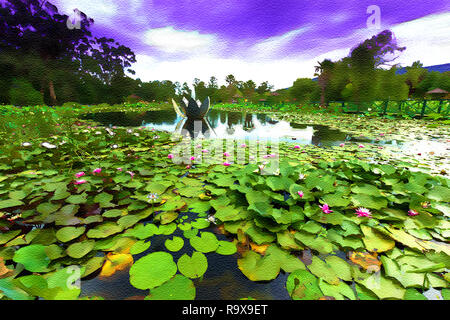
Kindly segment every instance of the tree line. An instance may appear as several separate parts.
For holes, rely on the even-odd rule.
[[[290,96],[300,102],[320,101],[322,106],[330,101],[344,101],[361,102],[377,100],[391,100],[424,99],[428,91],[439,88],[450,92],[450,72],[429,72],[419,60],[406,67],[406,74],[396,74],[399,67],[395,62],[399,53],[407,48],[397,46],[395,38],[391,31],[386,30],[371,38],[366,40],[351,50],[349,56],[334,62],[328,59],[319,62],[315,69],[317,79],[300,78],[295,81],[290,89]]]
[[[59,13],[57,7],[45,0],[5,0],[0,8],[0,104],[27,105],[56,105],[71,101],[83,104],[115,103],[145,101],[165,101],[195,94],[196,99],[202,100],[209,96],[213,103],[228,102],[297,102],[320,101],[323,105],[330,101],[400,100],[410,98],[423,98],[426,92],[437,87],[450,91],[449,73],[429,72],[417,61],[402,75],[396,74],[397,65],[386,68],[406,48],[398,46],[392,33],[388,29],[361,43],[351,50],[349,56],[335,62],[325,59],[316,66],[317,79],[301,78],[296,80],[290,88],[273,91],[273,87],[267,80],[257,85],[253,80],[241,81],[231,74],[226,77],[224,85],[219,86],[217,78],[211,77],[207,82],[195,78],[191,86],[167,80],[146,82],[132,78],[135,73],[131,68],[136,59],[133,50],[108,37],[94,37],[90,30],[94,20],[77,10],[76,28],[71,24],[72,17]]]

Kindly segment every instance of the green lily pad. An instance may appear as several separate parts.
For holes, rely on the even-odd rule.
[[[152,289],[161,285],[172,278],[177,271],[177,266],[173,260],[172,255],[165,252],[153,252],[138,260],[132,265],[129,272],[130,274],[130,282],[135,288],[143,290],[148,289]]]
[[[83,241],[74,243],[69,246],[66,250],[67,253],[70,257],[75,258],[80,258],[91,252],[95,245],[95,241],[91,240],[85,240]]]
[[[269,259],[260,255],[253,251],[248,251],[244,253],[242,259],[238,259],[238,266],[241,271],[249,280],[256,281],[267,281],[275,279],[278,275],[280,270],[279,264],[275,263],[273,259]]]
[[[223,255],[231,255],[237,252],[237,248],[235,244],[233,242],[225,241],[218,241],[219,245],[217,249],[216,248],[216,253]]]
[[[200,237],[196,236],[190,238],[190,243],[192,247],[196,250],[200,252],[206,253],[216,251],[219,245],[219,242],[214,234],[210,232],[200,232]]]
[[[140,241],[138,241],[132,245],[129,252],[133,255],[139,254],[143,252],[149,248],[151,244],[150,240],[146,242],[142,240]]]
[[[323,294],[318,284],[318,279],[314,275],[309,272],[305,270],[298,270],[291,273],[288,277],[286,281],[286,288],[289,294],[293,300],[317,300],[323,296]]]
[[[145,298],[145,300],[194,300],[196,295],[196,290],[194,285],[192,281],[184,276],[176,274],[177,275],[165,283],[158,287],[150,290],[150,295]]]
[[[382,234],[378,232],[374,229],[370,227],[363,225],[359,225],[364,235],[362,239],[368,251],[382,252],[391,250],[395,245],[395,241],[393,241]]]
[[[187,254],[183,254],[180,258],[177,263],[178,269],[182,274],[191,279],[198,278],[202,277],[207,270],[208,264],[206,256],[202,253],[194,251],[191,258]]]
[[[92,238],[105,238],[111,235],[115,234],[119,232],[123,229],[122,227],[113,222],[106,222],[94,228],[90,229],[87,233],[87,237]]]
[[[168,239],[165,241],[165,245],[168,250],[174,252],[176,252],[180,250],[184,245],[184,240],[180,237],[174,236],[173,239]]]
[[[48,271],[48,266],[50,262],[50,258],[46,255],[46,246],[38,244],[32,244],[34,245],[29,245],[21,248],[15,252],[13,260],[17,263],[21,263],[25,268],[27,270],[33,272],[44,272]]]
[[[78,237],[83,234],[84,234],[86,228],[84,227],[66,227],[59,229],[56,233],[56,238],[60,241],[64,242],[68,242]]]

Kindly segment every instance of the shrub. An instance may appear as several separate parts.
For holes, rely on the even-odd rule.
[[[25,80],[21,79],[14,79],[10,91],[9,89],[10,103],[17,106],[44,105],[43,97],[41,93],[33,88],[32,84]]]

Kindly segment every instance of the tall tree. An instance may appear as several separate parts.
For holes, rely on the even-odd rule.
[[[50,103],[55,104],[57,101],[55,83],[59,77],[62,70],[69,74],[77,74],[79,80],[84,81],[89,77],[96,76],[105,84],[109,84],[116,75],[123,75],[124,69],[129,67],[135,60],[134,53],[128,48],[115,43],[113,39],[103,38],[93,38],[89,29],[94,21],[81,12],[77,11],[76,27],[71,26],[69,16],[59,13],[57,7],[47,1],[29,0],[4,0],[5,6],[0,7],[0,50],[1,54],[20,55],[35,55],[40,58],[44,72],[41,73],[41,92],[48,90]]]
[[[318,76],[318,82],[320,89],[321,87],[320,106],[324,106],[326,102],[325,101],[326,90],[331,77],[335,65],[331,60],[327,59],[326,59],[321,62],[318,62],[318,64],[315,68],[315,76]]]

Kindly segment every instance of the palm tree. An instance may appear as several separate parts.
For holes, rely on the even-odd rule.
[[[321,89],[321,92],[320,105],[323,106],[325,105],[325,92],[331,77],[331,74],[335,64],[331,60],[327,59],[326,59],[321,62],[318,62],[318,64],[315,68],[315,76],[318,76],[318,83]]]

